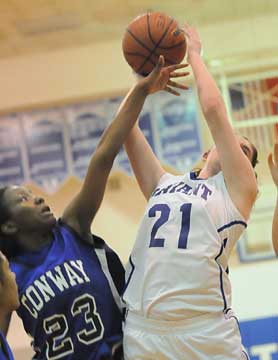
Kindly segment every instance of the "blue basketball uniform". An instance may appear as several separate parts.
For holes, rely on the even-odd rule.
[[[1,343],[0,350],[0,360],[14,360],[14,358],[11,350],[8,344],[6,339],[2,333],[0,331],[0,345]]]
[[[35,352],[34,359],[100,360],[117,359],[122,338],[122,305],[120,297],[124,283],[124,269],[118,257],[105,243],[102,239],[94,235],[95,246],[90,245],[85,242],[67,225],[59,221],[53,231],[53,242],[36,252],[27,252],[12,259],[10,268],[15,272],[19,291],[20,306],[17,312],[23,323],[25,330],[33,339],[32,345]]]

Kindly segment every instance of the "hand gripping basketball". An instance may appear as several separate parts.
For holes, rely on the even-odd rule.
[[[184,58],[186,51],[186,41],[184,33],[180,28],[176,20],[165,14],[158,12],[150,12],[136,17],[128,26],[124,34],[122,44],[123,55],[128,63],[133,69],[137,73],[141,75],[146,76],[153,70],[158,61],[160,54],[164,56],[165,65],[172,65],[180,63]]]
[[[189,64],[180,64],[172,65],[164,67],[165,63],[164,57],[161,54],[155,67],[151,73],[145,78],[140,80],[145,84],[148,94],[154,93],[161,90],[164,90],[179,97],[180,93],[174,89],[178,89],[187,90],[188,86],[179,83],[170,79],[172,78],[185,77],[190,73],[186,72],[176,72],[177,69],[185,68]]]

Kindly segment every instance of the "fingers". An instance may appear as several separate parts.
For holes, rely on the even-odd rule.
[[[170,74],[170,78],[184,77],[189,75],[191,73],[187,72],[173,72],[171,73]]]
[[[180,93],[171,88],[172,87],[166,86],[164,90],[176,96],[180,96]]]
[[[155,69],[158,73],[165,64],[164,56],[162,55],[160,55],[156,66]]]
[[[189,64],[185,63],[181,63],[183,64],[177,64],[171,65],[166,67],[165,70],[166,68],[168,72],[169,70],[169,73],[173,73],[175,70],[184,68],[189,66]]]
[[[189,88],[189,87],[180,83],[169,80],[167,83],[167,85],[173,87],[185,90],[188,90]]]
[[[192,35],[192,30],[195,29],[188,24],[189,23],[184,23],[183,30],[183,31],[187,37],[190,37],[191,33]]]

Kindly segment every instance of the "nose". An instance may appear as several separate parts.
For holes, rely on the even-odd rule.
[[[38,205],[44,203],[44,199],[41,197],[35,197],[35,201],[34,201],[36,205]]]

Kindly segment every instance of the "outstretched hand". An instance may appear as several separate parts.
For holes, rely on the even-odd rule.
[[[202,45],[201,40],[197,31],[194,27],[189,25],[186,23],[185,23],[183,28],[182,29],[186,36],[187,40],[188,51],[187,52],[188,55],[187,56],[188,61],[190,61],[190,57],[193,52],[200,54],[201,54],[202,49]]]
[[[146,88],[148,94],[152,94],[161,90],[164,90],[174,95],[178,96],[181,94],[176,89],[188,90],[188,86],[179,83],[170,79],[172,78],[185,77],[190,73],[186,72],[176,72],[176,70],[187,67],[189,64],[180,64],[172,65],[164,67],[165,63],[164,57],[161,55],[156,66],[150,74],[146,77],[140,80]]]
[[[273,180],[275,185],[278,186],[278,124],[274,124],[274,141],[273,152],[268,155],[268,163],[271,174]]]

